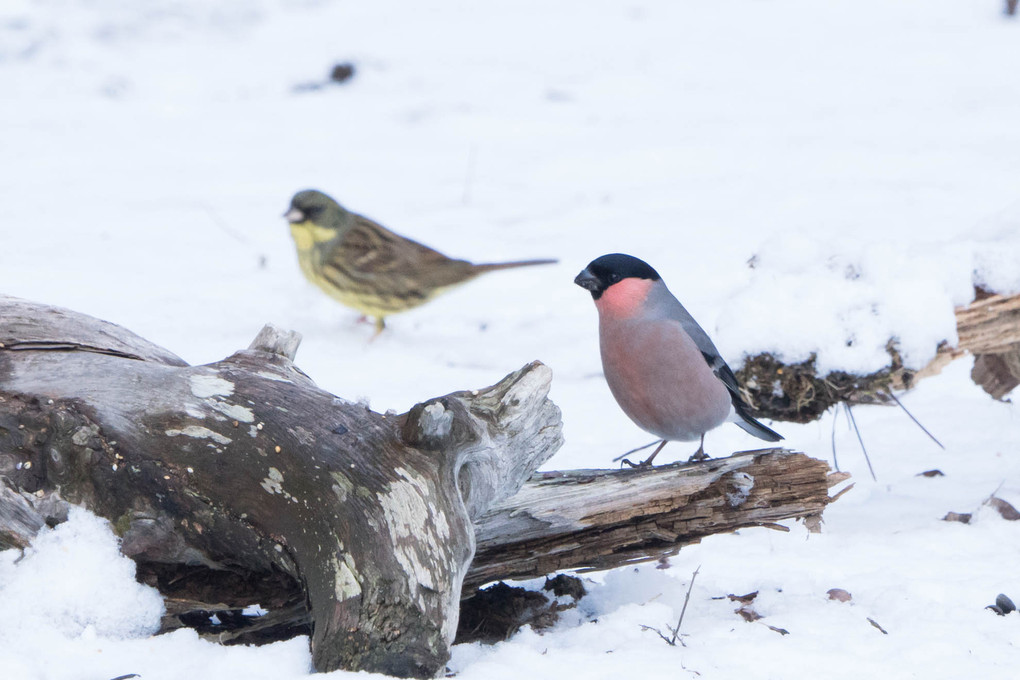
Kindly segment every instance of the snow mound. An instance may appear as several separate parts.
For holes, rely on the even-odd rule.
[[[14,644],[26,630],[35,633],[44,630],[56,632],[65,637],[78,637],[88,630],[96,635],[108,638],[127,639],[149,636],[158,629],[164,610],[162,598],[156,590],[135,581],[135,563],[120,553],[119,542],[106,521],[80,508],[72,508],[68,521],[52,529],[44,529],[25,551],[10,550],[0,553],[0,647]]]
[[[728,356],[768,352],[789,363],[801,362],[816,354],[819,374],[840,370],[857,373],[870,373],[888,365],[887,343],[892,339],[907,366],[920,369],[933,358],[939,342],[957,343],[954,308],[972,301],[976,284],[1004,294],[1020,290],[1020,270],[1010,264],[1020,261],[1020,218],[1013,225],[999,224],[986,235],[950,244],[920,244],[915,240],[862,241],[849,235],[834,239],[823,231],[783,233],[764,242],[747,265],[753,269],[744,288],[735,293],[718,320],[719,336],[739,342],[739,346],[721,348]]]

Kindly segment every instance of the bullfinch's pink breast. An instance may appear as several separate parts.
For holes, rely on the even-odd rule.
[[[629,318],[641,313],[642,308],[654,283],[653,281],[647,279],[627,278],[616,283],[606,289],[595,303],[601,319],[605,317],[616,318]]]
[[[626,279],[609,287],[597,302],[600,319],[600,344],[604,372],[611,391],[625,413],[643,429],[665,439],[691,441],[724,422],[730,412],[731,400],[728,390],[714,374],[699,349],[677,321],[666,318],[645,318],[643,304],[653,281],[640,279]]]

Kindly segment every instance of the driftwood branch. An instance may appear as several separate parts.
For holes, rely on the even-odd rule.
[[[847,476],[831,473],[826,462],[781,449],[765,449],[697,463],[680,463],[648,469],[590,470],[538,473],[513,497],[493,507],[477,524],[478,550],[465,587],[505,578],[531,578],[566,569],[590,570],[607,569],[675,554],[682,546],[698,542],[705,536],[755,526],[775,526],[781,519],[820,517],[830,500],[828,489]]]
[[[748,452],[724,459],[643,470],[588,470],[532,474],[562,444],[559,411],[548,399],[551,371],[535,362],[491,387],[428,400],[397,416],[378,414],[321,390],[291,362],[301,337],[267,325],[249,348],[213,364],[195,367],[121,328],[79,314],[0,296],[0,547],[24,547],[42,527],[64,521],[69,503],[80,504],[109,519],[122,539],[122,551],[138,563],[140,578],[162,590],[167,602],[166,630],[186,625],[225,642],[257,642],[310,633],[315,668],[365,670],[425,678],[441,671],[449,655],[462,595],[491,580],[537,576],[563,569],[602,569],[667,555],[706,535],[798,517],[817,522],[835,480],[825,463],[782,450]],[[257,601],[271,613],[258,619],[240,616],[240,609]],[[225,624],[213,626],[211,612]]]
[[[831,407],[840,403],[887,403],[889,390],[909,389],[921,379],[938,373],[951,361],[967,354],[976,355],[972,378],[995,398],[1001,398],[1020,383],[1020,295],[1005,296],[978,290],[976,301],[955,310],[958,339],[956,346],[941,344],[934,359],[920,370],[905,368],[892,340],[887,347],[890,357],[889,366],[870,374],[860,375],[837,371],[823,376],[818,375],[813,357],[803,362],[788,364],[767,353],[749,357],[737,374],[747,399],[755,408],[757,415],[773,419],[797,422],[809,422],[818,418]]]

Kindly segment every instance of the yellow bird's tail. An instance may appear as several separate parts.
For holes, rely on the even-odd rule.
[[[552,264],[558,263],[558,259],[536,259],[534,260],[529,260],[498,263],[489,263],[473,265],[473,270],[478,273],[529,266]]]

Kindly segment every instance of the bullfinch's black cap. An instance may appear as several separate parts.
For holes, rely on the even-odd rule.
[[[658,273],[644,261],[629,255],[617,253],[602,256],[592,261],[574,280],[575,284],[590,291],[594,299],[598,299],[607,288],[620,281],[627,278],[637,278],[655,281],[660,280]]]

